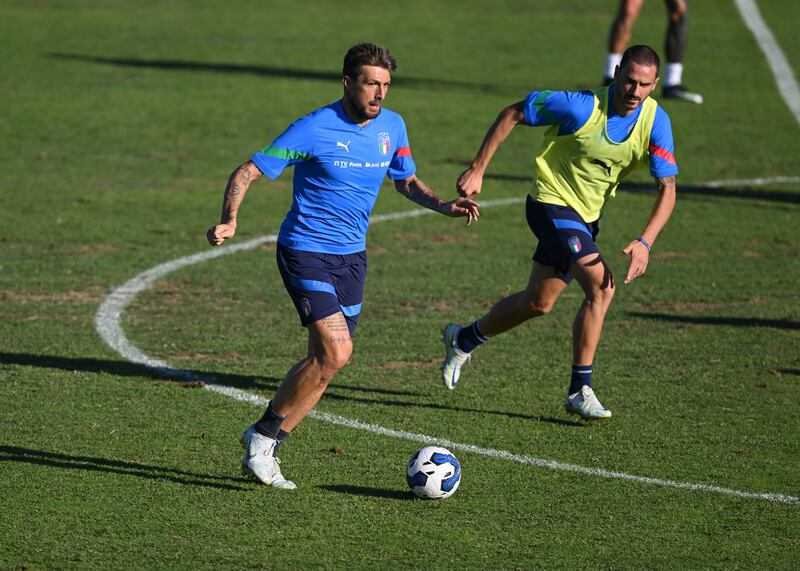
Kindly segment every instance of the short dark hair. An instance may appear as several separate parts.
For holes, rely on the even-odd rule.
[[[390,71],[395,71],[397,67],[396,61],[387,48],[380,45],[369,43],[360,43],[350,48],[344,58],[343,70],[343,74],[355,80],[360,74],[362,67],[366,65],[381,67]]]
[[[656,66],[656,76],[658,76],[660,65],[660,59],[657,53],[651,48],[645,45],[635,45],[626,49],[619,64],[621,70],[631,61],[643,66]]]

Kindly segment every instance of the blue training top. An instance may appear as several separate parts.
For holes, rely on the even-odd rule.
[[[594,94],[590,91],[571,92],[563,91],[541,91],[529,93],[524,102],[524,122],[532,126],[550,125],[559,124],[558,135],[565,135],[573,133],[580,129],[591,116],[595,103]],[[674,155],[674,142],[669,115],[659,106],[656,110],[651,133],[649,148],[650,173],[654,177],[659,178],[677,175],[678,169]],[[611,139],[619,143],[626,139],[634,127],[642,109],[641,105],[632,113],[626,117],[622,117],[615,111],[612,101],[613,94],[616,87],[612,85],[609,92],[606,130]],[[536,101],[541,95],[546,95],[542,100]]]
[[[283,246],[299,250],[342,255],[365,251],[369,217],[385,175],[394,180],[410,178],[416,171],[403,118],[398,114],[386,109],[362,127],[348,117],[340,100],[317,110],[296,121],[268,146],[254,154],[250,160],[270,179],[276,179],[287,166],[294,165],[292,206],[280,228],[278,242]]]

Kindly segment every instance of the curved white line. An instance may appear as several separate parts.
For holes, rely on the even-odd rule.
[[[262,407],[268,406],[268,399],[228,386],[217,384],[213,378],[203,378],[193,372],[171,367],[167,363],[150,357],[133,345],[127,338],[120,324],[121,315],[139,293],[150,287],[156,280],[178,269],[222,256],[256,248],[263,244],[276,241],[276,235],[268,235],[238,244],[225,246],[163,263],[139,274],[112,292],[99,307],[95,320],[96,328],[102,339],[121,356],[130,361],[153,369],[156,374],[166,378],[192,381],[202,380],[206,389],[221,395]],[[435,444],[456,450],[461,450],[489,457],[508,460],[528,465],[601,477],[626,480],[653,485],[705,492],[712,492],[744,498],[765,500],[775,503],[800,504],[800,498],[782,494],[749,492],[736,490],[713,485],[692,483],[653,478],[559,462],[456,442],[421,434],[391,429],[323,412],[312,410],[308,416],[317,420],[388,436],[428,444]],[[431,214],[431,210],[416,209],[371,217],[369,224]],[[482,201],[481,208],[522,203],[523,197]]]
[[[792,68],[771,31],[764,21],[755,0],[734,0],[744,22],[755,38],[760,48],[765,55],[780,93],[797,121],[800,125],[800,89]]]

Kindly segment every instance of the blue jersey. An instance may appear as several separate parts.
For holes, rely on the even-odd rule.
[[[594,94],[590,91],[571,92],[559,91],[540,91],[529,93],[524,102],[524,117],[525,123],[532,126],[551,125],[559,124],[558,136],[576,132],[584,125],[591,115],[595,104]],[[657,178],[678,175],[678,169],[674,155],[674,143],[670,119],[664,110],[659,106],[656,110],[649,143],[649,162],[651,175]],[[615,88],[612,84],[608,99],[608,116],[606,128],[609,137],[616,142],[622,142],[627,138],[637,121],[642,109],[641,105],[632,113],[626,117],[620,116],[613,107],[612,98]]]
[[[362,127],[348,118],[341,100],[313,112],[298,120],[268,146],[252,156],[251,160],[270,179],[276,179],[287,166],[294,165],[292,206],[281,226],[277,242],[288,248],[313,252],[344,255],[365,250],[369,217],[385,176],[395,180],[408,178],[415,174],[416,169],[411,153],[404,121],[399,114],[386,109]]]

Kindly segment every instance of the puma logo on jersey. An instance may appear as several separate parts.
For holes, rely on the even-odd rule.
[[[602,161],[598,159],[593,159],[590,163],[598,165],[604,169],[609,177],[611,176],[611,166],[608,165]]]
[[[347,143],[343,143],[339,141],[337,141],[336,144],[337,147],[341,147],[344,148],[348,153],[349,151],[349,146],[351,141],[347,141]]]

